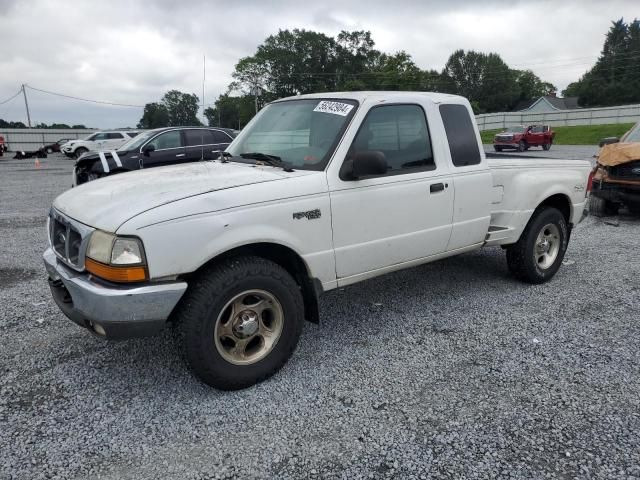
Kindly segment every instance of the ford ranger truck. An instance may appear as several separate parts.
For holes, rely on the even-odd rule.
[[[304,95],[274,101],[261,110],[216,160],[135,171],[91,182],[65,192],[54,200],[48,220],[50,246],[43,255],[53,297],[66,317],[102,338],[125,338],[155,333],[172,324],[194,374],[211,386],[228,390],[248,387],[271,376],[289,359],[297,345],[304,320],[319,322],[318,297],[325,292],[388,273],[490,246],[504,246],[509,270],[517,278],[530,283],[548,282],[561,266],[572,229],[583,218],[590,167],[589,161],[486,159],[469,102],[463,97],[434,93],[388,92],[352,92]]]
[[[523,152],[534,146],[542,147],[543,150],[548,151],[553,143],[555,132],[546,125],[533,125],[525,126],[519,125],[506,128],[503,132],[498,133],[494,138],[494,147],[495,151],[500,152],[505,149],[514,149],[520,152]]]

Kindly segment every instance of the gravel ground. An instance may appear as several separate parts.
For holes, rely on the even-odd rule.
[[[51,300],[40,256],[46,245],[44,219],[52,199],[69,186],[71,161],[52,155],[36,170],[33,161],[0,159],[0,479],[147,478],[192,479],[235,478],[407,478],[640,478],[640,363],[639,336],[640,266],[637,254],[639,220],[623,215],[605,220],[589,218],[575,229],[564,265],[553,281],[541,286],[523,285],[509,277],[501,249],[487,249],[404,271],[328,293],[321,301],[321,325],[306,324],[298,351],[281,372],[267,382],[241,392],[223,393],[204,386],[187,372],[168,332],[157,338],[111,343],[96,339],[66,319]]]

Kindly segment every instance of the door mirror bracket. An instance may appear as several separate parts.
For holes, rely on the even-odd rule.
[[[146,156],[150,156],[150,153],[156,150],[154,145],[146,145],[143,149],[143,154]]]

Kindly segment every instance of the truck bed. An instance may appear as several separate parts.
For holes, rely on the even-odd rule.
[[[550,196],[550,192],[559,191],[570,200],[571,208],[568,217],[569,224],[577,224],[582,218],[586,201],[586,180],[591,169],[591,162],[587,160],[570,160],[511,157],[487,158],[493,179],[492,204],[490,226],[486,241],[486,245],[501,245],[513,243],[519,238],[533,212],[532,207]]]

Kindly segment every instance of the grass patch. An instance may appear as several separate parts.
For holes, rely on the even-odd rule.
[[[562,127],[551,127],[556,133],[554,140],[554,144],[561,145],[598,145],[599,141],[604,137],[621,136],[633,127],[634,123],[627,123],[623,124],[590,125]],[[495,130],[488,130],[480,132],[483,144],[491,144],[495,135],[504,129],[497,129]]]

